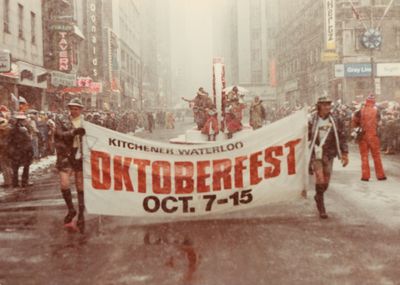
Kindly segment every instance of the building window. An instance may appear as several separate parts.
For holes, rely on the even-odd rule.
[[[3,31],[6,33],[10,33],[9,26],[9,15],[10,13],[9,0],[3,0]]]
[[[23,5],[19,4],[18,5],[18,17],[19,21],[18,28],[18,36],[20,39],[24,39],[23,22],[24,24],[24,9]]]
[[[31,42],[32,44],[36,44],[36,14],[33,12],[31,12]]]

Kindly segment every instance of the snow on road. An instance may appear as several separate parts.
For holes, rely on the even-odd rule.
[[[341,166],[338,160],[335,160],[333,174],[330,187],[328,191],[332,190],[359,210],[367,215],[372,219],[389,227],[400,229],[400,176],[398,170],[400,167],[400,161],[398,156],[394,157],[389,157],[382,155],[383,162],[387,177],[387,181],[377,181],[375,174],[372,159],[370,159],[371,173],[371,178],[369,182],[361,181],[361,165],[360,156],[356,147],[350,151],[350,164],[345,169]],[[332,210],[340,210],[335,208],[335,204],[329,205]],[[327,194],[329,200],[329,191]]]

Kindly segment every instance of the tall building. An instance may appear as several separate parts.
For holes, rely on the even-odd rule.
[[[43,48],[42,15],[41,0],[2,0],[0,4],[0,50],[7,50],[11,52],[12,60],[11,68],[10,72],[0,73],[0,104],[4,104],[12,106],[11,97],[11,92],[16,96],[23,96],[33,108],[41,108],[44,103],[44,90],[47,86],[46,77],[46,69],[44,69]]]
[[[141,70],[141,47],[142,27],[141,23],[142,19],[142,8],[140,0],[113,0],[112,3],[112,29],[118,38],[118,48],[119,74],[120,97],[118,101],[118,107],[130,108],[136,105],[137,98],[139,98],[139,94]]]
[[[83,15],[82,7],[78,6],[82,1],[70,0],[61,1],[51,0],[46,1],[42,1],[43,19],[43,47],[44,65],[49,74],[48,87],[46,91],[47,107],[52,110],[63,108],[70,98],[78,95],[83,96],[84,102],[90,106],[90,101],[86,102],[86,94],[82,94],[81,90],[76,90],[76,80],[84,70],[82,69],[84,56],[81,53],[82,45],[85,39],[82,31],[83,23]]]
[[[171,15],[170,17],[171,10],[170,1],[158,0],[156,8],[156,15],[157,39],[157,48],[158,82],[158,93],[164,102],[166,107],[172,107],[174,98],[172,92],[172,79],[171,75],[172,71],[171,62],[171,34],[170,27]]]
[[[213,37],[215,42],[217,37],[225,42],[213,44],[218,53],[222,51],[221,55],[224,59],[226,68],[226,75],[227,85],[233,85],[238,84],[250,90],[253,95],[267,96],[268,72],[268,53],[267,49],[268,45],[267,32],[268,27],[267,16],[268,7],[266,0],[236,0],[232,1],[225,1],[221,10],[225,14],[216,13],[214,16],[214,25],[220,25],[215,27],[217,36]],[[223,17],[221,22],[221,14]]]
[[[305,0],[301,2],[301,7],[295,7],[294,1],[284,0],[278,1],[280,13],[279,27],[276,39],[277,45],[277,56],[278,84],[277,91],[279,102],[287,102],[292,105],[304,103],[313,104],[318,96],[326,92],[334,98],[348,103],[354,100],[361,101],[371,92],[376,93],[380,100],[389,100],[400,98],[399,91],[400,66],[399,62],[400,32],[400,0],[391,0],[352,1],[353,7],[349,1],[341,0],[325,0],[317,1]],[[364,34],[371,28],[378,32],[382,39],[381,45],[373,49],[369,48],[362,43],[363,38],[369,38]],[[392,1],[392,7],[387,7]]]

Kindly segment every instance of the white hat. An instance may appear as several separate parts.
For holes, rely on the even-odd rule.
[[[73,98],[68,104],[68,106],[76,106],[82,108],[84,107],[82,101],[78,98]]]
[[[26,99],[22,96],[19,96],[18,102],[20,103],[27,104],[27,103]]]

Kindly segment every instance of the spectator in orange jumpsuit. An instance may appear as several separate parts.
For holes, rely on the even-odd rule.
[[[380,141],[378,137],[377,131],[378,123],[380,119],[380,115],[378,110],[375,104],[375,99],[374,95],[370,94],[366,100],[365,105],[361,109],[357,111],[353,114],[352,123],[352,127],[361,127],[363,130],[363,134],[361,138],[358,142],[362,165],[362,174],[361,181],[369,181],[370,177],[369,155],[369,151],[371,152],[374,163],[376,176],[378,180],[385,180],[387,179],[385,175],[381,159],[380,152]]]

